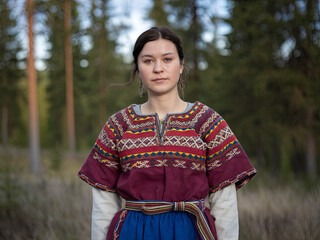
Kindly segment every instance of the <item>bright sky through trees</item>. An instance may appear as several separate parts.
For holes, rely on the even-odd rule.
[[[131,61],[131,53],[133,45],[138,35],[154,24],[151,21],[146,19],[148,9],[153,6],[151,0],[110,0],[110,6],[112,13],[110,17],[111,25],[117,25],[121,24],[128,25],[129,29],[124,33],[117,36],[117,43],[118,41],[117,52],[118,52],[126,57],[127,61]],[[41,60],[48,58],[48,50],[50,47],[47,42],[46,36],[42,33],[46,30],[43,24],[44,20],[44,16],[38,15],[35,21],[35,48],[36,68],[39,70],[45,70],[46,68],[45,63]],[[24,50],[20,52],[18,57],[22,58],[26,57],[28,44],[26,36],[27,32],[25,24],[25,17],[23,13],[25,0],[8,0],[11,4],[15,6],[13,14],[13,17],[17,18],[19,23],[23,30],[19,33],[21,38]],[[228,17],[227,0],[205,0],[203,4],[208,1],[208,7],[211,8],[215,15],[221,17]],[[91,22],[87,19],[90,6],[89,1],[83,0],[76,0],[79,4],[79,12],[81,12],[81,27],[86,28],[90,27]],[[223,35],[229,31],[229,27],[226,25],[219,25],[218,34]],[[91,49],[91,44],[90,39],[83,37],[82,39],[84,48]],[[211,41],[213,36],[211,32],[206,32],[203,37],[207,41]],[[219,47],[223,48],[224,44],[223,40],[217,42]],[[21,68],[25,68],[25,66],[21,64]]]

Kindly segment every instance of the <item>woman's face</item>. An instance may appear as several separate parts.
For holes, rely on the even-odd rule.
[[[178,83],[180,75],[183,70],[183,63],[180,62],[179,56],[176,47],[174,43],[168,40],[164,39],[159,39],[157,40],[148,42],[144,46],[142,50],[138,56],[138,70],[139,76],[143,84],[147,90],[149,97],[152,95],[164,95],[170,93],[178,93],[177,83]]]

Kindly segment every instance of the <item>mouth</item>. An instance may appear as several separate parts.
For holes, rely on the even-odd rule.
[[[154,81],[152,82],[159,82],[159,83],[163,82],[167,80],[167,78],[157,78],[152,80]]]

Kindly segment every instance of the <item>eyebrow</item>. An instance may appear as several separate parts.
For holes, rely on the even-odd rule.
[[[141,58],[148,57],[153,57],[153,56],[149,54],[145,54],[141,56]],[[164,56],[171,55],[174,53],[168,52],[170,53],[166,53],[161,56]]]

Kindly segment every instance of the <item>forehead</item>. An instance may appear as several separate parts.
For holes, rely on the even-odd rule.
[[[175,44],[169,40],[163,39],[158,39],[158,40],[147,42],[144,46],[142,50],[139,55],[140,56],[148,55],[155,56],[162,55],[170,53],[174,54],[178,54],[177,51]]]

